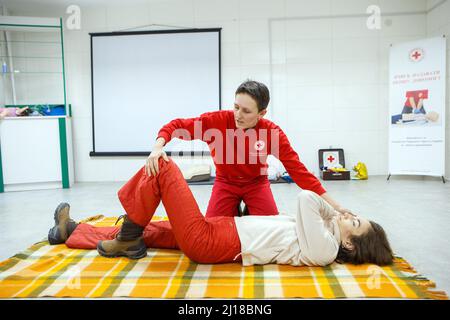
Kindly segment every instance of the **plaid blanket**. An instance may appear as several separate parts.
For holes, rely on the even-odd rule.
[[[368,264],[359,266],[334,263],[326,267],[295,267],[283,265],[269,265],[244,267],[238,263],[213,265],[197,264],[191,261],[179,250],[148,249],[148,257],[138,260],[131,260],[124,258],[109,259],[99,256],[96,250],[72,250],[63,245],[51,246],[44,240],[0,263],[0,298],[72,297],[100,298],[115,297],[146,298],[324,298],[386,298],[429,299],[448,299],[446,293],[429,290],[435,287],[434,283],[418,274],[404,259],[397,257],[393,266],[381,267]],[[111,226],[116,221],[115,217],[96,216],[81,222],[89,223],[99,226]]]

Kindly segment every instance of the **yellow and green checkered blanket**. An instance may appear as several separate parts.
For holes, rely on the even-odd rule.
[[[78,250],[70,249],[63,245],[50,246],[47,241],[42,241],[0,263],[0,298],[74,297],[99,298],[124,297],[135,298],[252,298],[256,299],[271,298],[371,298],[447,299],[446,292],[432,291],[434,283],[416,273],[406,261],[398,257],[393,266],[383,267],[368,264],[358,266],[334,263],[326,267],[295,267],[283,265],[269,265],[244,267],[238,263],[213,265],[197,264],[189,260],[181,251],[173,250],[149,249],[147,257],[136,261],[123,258],[110,259],[99,256],[96,250]],[[84,221],[98,226],[111,226],[116,221],[115,217],[96,216]]]

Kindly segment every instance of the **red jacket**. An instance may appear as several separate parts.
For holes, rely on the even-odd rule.
[[[405,106],[410,107],[412,107],[410,102],[409,99],[412,96],[417,106],[419,99],[428,99],[428,90],[417,90],[415,91],[407,91],[406,93],[406,97]],[[419,97],[420,93],[422,95]]]
[[[310,190],[320,195],[326,192],[317,178],[311,174],[300,160],[298,155],[292,148],[284,132],[274,123],[264,118],[260,120],[254,128],[244,130],[236,128],[233,111],[228,110],[205,113],[196,118],[184,119],[176,119],[163,126],[157,137],[163,137],[167,143],[173,138],[179,138],[185,140],[199,139],[207,143],[211,152],[216,168],[216,174],[217,178],[226,180],[231,183],[244,184],[262,176],[267,176],[267,170],[268,166],[266,162],[267,156],[271,154],[280,160],[291,177],[300,188]]]

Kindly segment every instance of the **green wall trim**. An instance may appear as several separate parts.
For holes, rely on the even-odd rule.
[[[60,31],[61,47],[62,65],[62,73],[63,81],[64,99],[64,103],[66,110],[67,108],[66,87],[65,74],[65,66],[64,47],[63,26],[62,17],[61,19],[60,17]]]
[[[60,26],[54,25],[37,25],[19,24],[0,24],[0,26],[20,27],[30,27],[43,28],[41,27],[48,28],[60,28]],[[4,31],[9,31],[7,30],[1,30]]]
[[[58,119],[59,125],[59,130],[60,146],[61,166],[62,178],[62,182],[63,188],[70,188],[69,178],[68,157],[67,146],[66,123],[66,119],[64,118],[60,118]]]

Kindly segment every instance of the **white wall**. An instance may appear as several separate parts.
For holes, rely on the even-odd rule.
[[[423,38],[442,28],[449,29],[449,1],[427,14],[434,1],[418,0],[209,0],[143,0],[123,2],[128,5],[100,1],[100,5],[81,5],[81,30],[65,30],[65,40],[68,100],[72,104],[73,112],[74,153],[76,181],[126,181],[145,161],[145,157],[127,158],[90,158],[89,153],[92,149],[92,126],[91,113],[89,32],[113,31],[151,24],[159,24],[189,27],[222,27],[222,100],[224,109],[231,108],[236,87],[248,77],[271,85],[270,118],[282,127],[302,160],[311,171],[318,173],[317,149],[332,147],[345,148],[347,168],[359,161],[366,162],[370,175],[387,175],[388,127],[388,55],[389,44]],[[55,16],[67,17],[66,6],[25,6],[13,2],[8,5],[13,15]],[[366,26],[366,8],[370,5],[379,5],[383,16],[380,30],[369,30]],[[175,160],[183,166],[189,164],[189,159]],[[154,136],[149,136],[149,149],[153,144]],[[440,25],[433,17],[440,14]],[[449,114],[447,110],[447,128]]]
[[[389,44],[426,37],[426,14],[383,16],[380,30],[371,30],[366,27],[365,9],[372,4],[380,6],[382,15],[394,12],[424,11],[426,3],[421,1],[330,1],[310,13],[305,11],[306,2],[286,2],[286,12],[291,16],[323,16],[315,19],[308,18],[276,21],[273,28],[279,28],[279,38],[273,40],[274,46],[284,47],[284,54],[280,54],[280,63],[275,64],[276,74],[274,96],[284,108],[278,121],[283,124],[295,148],[309,168],[317,170],[317,149],[331,146],[345,149],[347,167],[350,168],[359,161],[366,163],[370,174],[387,174],[388,144],[388,56]]]
[[[450,1],[445,1],[441,6],[435,7],[442,1],[434,0],[428,0],[428,9],[430,11],[427,17],[427,36],[430,37],[445,35],[447,42],[447,70],[446,111],[446,177],[450,178],[450,109],[449,105],[450,97],[450,30]]]

